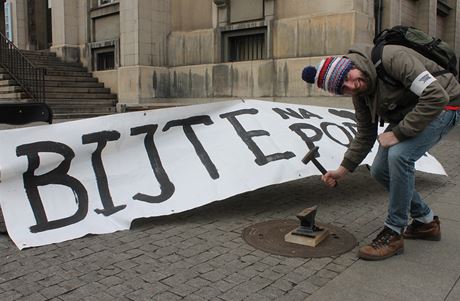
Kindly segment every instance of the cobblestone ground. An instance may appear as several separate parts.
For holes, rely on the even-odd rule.
[[[230,300],[303,300],[356,262],[356,249],[339,256],[311,259],[293,258],[271,255],[247,245],[241,236],[243,229],[252,224],[273,219],[295,218],[295,214],[307,207],[318,205],[317,221],[343,227],[355,236],[360,243],[368,242],[381,227],[386,211],[386,193],[370,177],[366,167],[360,167],[355,173],[344,180],[337,188],[331,189],[324,187],[317,176],[265,188],[250,192],[183,213],[171,216],[138,220],[133,223],[131,230],[102,235],[90,236],[62,243],[19,251],[6,235],[0,235],[0,300]],[[460,127],[456,127],[432,152],[445,166],[449,177],[417,173],[417,187],[430,204],[436,202],[436,192],[446,190],[459,182],[460,161],[458,157],[460,146]]]

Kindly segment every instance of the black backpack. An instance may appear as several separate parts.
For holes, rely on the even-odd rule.
[[[436,39],[413,27],[403,26],[396,26],[389,29],[386,29],[381,32],[374,38],[373,42],[375,46],[372,50],[371,57],[373,63],[376,69],[378,77],[390,84],[394,86],[402,86],[399,82],[387,74],[381,62],[383,49],[384,45],[401,45],[413,49],[429,59],[435,62],[446,70],[433,73],[434,77],[447,73],[458,74],[457,67],[457,59],[455,53],[449,45],[440,39]]]

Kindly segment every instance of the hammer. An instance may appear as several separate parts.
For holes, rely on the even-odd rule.
[[[306,154],[302,160],[302,161],[304,164],[308,164],[311,160],[313,163],[323,175],[327,173],[326,169],[321,165],[322,164],[315,159],[317,158],[315,158],[318,152],[319,148],[318,146],[315,146]],[[336,184],[335,186],[337,186],[337,181]]]

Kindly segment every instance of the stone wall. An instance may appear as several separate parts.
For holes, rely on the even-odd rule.
[[[341,54],[345,53],[349,46],[356,42],[371,42],[373,31],[373,19],[366,15],[356,12],[345,13],[307,17],[284,19],[278,20],[274,22],[274,37],[273,54],[274,58],[281,58],[302,57]]]
[[[213,27],[212,18],[212,11],[213,9],[212,0],[171,0],[171,17],[172,31],[192,31],[202,29],[208,29]]]
[[[262,15],[263,20],[232,23],[232,10],[227,1],[201,0],[160,0],[152,2],[146,0],[120,1],[121,13],[121,66],[116,73],[104,73],[105,81],[118,84],[119,101],[126,104],[166,102],[197,101],[235,98],[304,99],[308,97],[327,97],[327,93],[308,86],[300,79],[301,70],[308,64],[317,64],[323,56],[344,54],[351,45],[358,42],[371,43],[374,33],[374,0],[337,0],[308,1],[300,0],[278,1],[264,1],[274,7],[269,14]],[[222,31],[239,30],[252,26],[267,26],[267,47],[268,59],[263,60],[225,63],[223,59]],[[412,22],[417,14],[418,25],[431,29],[436,21],[436,13],[432,11],[436,4],[436,0],[419,1],[405,0],[382,0],[384,7],[383,27]],[[453,14],[442,25],[459,27],[454,17],[458,14],[455,6]],[[456,41],[459,34],[457,30],[448,35]],[[160,13],[170,11],[169,17],[161,17]],[[248,5],[243,1],[238,1],[233,4]],[[107,76],[114,76],[117,80],[109,80]],[[226,8],[215,6],[223,4]]]
[[[189,32],[177,31],[172,32],[168,37],[168,51],[167,55],[168,59],[168,66],[180,66],[187,65],[208,64],[216,61],[216,32],[212,29],[205,30],[197,30]]]
[[[168,68],[159,72],[150,72],[151,79],[147,78],[141,79],[139,83],[142,91],[151,91],[154,96],[149,99],[143,98],[142,102],[150,102],[165,101],[169,98],[179,101],[185,99],[240,98],[289,98],[296,97],[303,98],[313,96],[327,96],[328,94],[315,88],[309,87],[301,80],[300,75],[302,70],[306,65],[319,63],[322,57],[329,55],[340,55],[345,53],[350,45],[356,42],[371,42],[373,33],[373,18],[361,12],[350,11],[345,13],[326,14],[278,19],[273,21],[273,59],[226,63],[221,63],[217,61],[216,45],[219,41],[219,32],[215,30],[174,31],[168,37]]]
[[[311,57],[307,58],[296,58],[213,64],[208,64],[173,67],[169,68],[144,66],[135,66],[127,68],[122,68],[117,71],[109,71],[93,72],[97,77],[116,93],[123,88],[124,104],[133,105],[140,103],[145,104],[159,102],[168,102],[171,98],[176,102],[181,102],[180,99],[184,99],[188,102],[195,98],[197,102],[206,101],[215,98],[223,99],[236,98],[275,98],[279,99],[331,96],[324,91],[305,84],[301,79],[301,71],[307,65],[317,65],[323,57]],[[114,78],[119,79],[115,86]]]
[[[305,16],[312,16],[324,14],[339,14],[347,12],[357,12],[369,15],[373,15],[373,0],[329,0],[313,1],[297,0],[281,1],[277,0],[275,4],[276,15],[278,19],[293,18]]]

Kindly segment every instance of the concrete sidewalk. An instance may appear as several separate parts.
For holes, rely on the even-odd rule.
[[[327,188],[315,177],[263,188],[176,215],[138,220],[133,223],[131,230],[102,235],[93,235],[61,243],[19,251],[7,235],[0,235],[0,300],[217,300],[399,300],[460,300],[460,257],[458,253],[460,246],[460,162],[460,127],[457,126],[431,153],[444,165],[450,177],[417,173],[417,188],[440,216],[443,239],[439,242],[405,241],[405,254],[379,262],[365,262],[356,257],[357,248],[339,256],[309,259],[281,257],[266,253],[247,245],[241,237],[242,230],[255,223],[274,219],[295,218],[295,214],[307,207],[318,205],[317,221],[343,227],[355,236],[361,244],[369,242],[382,227],[387,205],[386,194],[380,186],[372,180],[366,168],[362,166],[334,189]]]
[[[343,273],[310,296],[307,300],[415,300],[444,300],[449,301],[460,300],[460,258],[459,254],[460,246],[460,191],[459,178],[460,162],[457,158],[460,154],[460,130],[457,126],[442,143],[430,152],[442,161],[450,177],[448,181],[424,194],[425,197],[442,221],[442,238],[441,242],[405,240],[405,255],[392,257],[391,259],[379,262],[368,262],[359,260]]]

